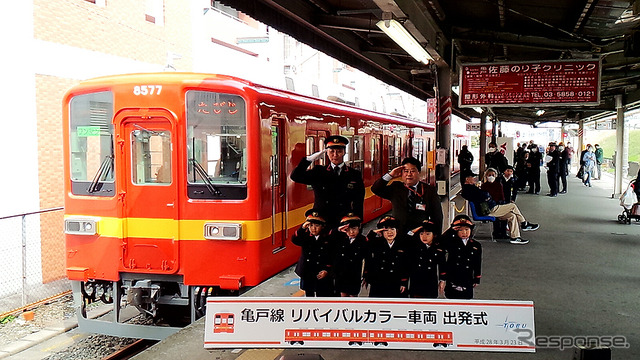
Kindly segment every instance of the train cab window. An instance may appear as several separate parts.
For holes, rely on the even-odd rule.
[[[71,101],[69,107],[70,128],[69,130],[70,166],[71,192],[76,195],[107,196],[114,196],[114,127],[112,123],[113,111],[113,94],[108,91],[75,96]]]
[[[171,181],[171,133],[168,131],[156,131],[145,129],[138,129],[131,132],[132,156],[132,183],[139,185],[170,185]]]
[[[244,99],[238,95],[192,90],[186,93],[187,109],[187,157],[188,161],[187,176],[187,184],[189,198],[212,199],[246,199],[247,167],[246,118],[246,107]]]

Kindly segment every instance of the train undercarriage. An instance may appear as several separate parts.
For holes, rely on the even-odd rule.
[[[206,297],[211,296],[237,296],[239,291],[225,290],[212,286],[190,286],[183,283],[182,276],[150,275],[123,273],[120,281],[90,280],[85,282],[79,281],[72,281],[74,304],[80,330],[87,332],[116,336],[146,339],[161,340],[178,331],[185,326],[204,316],[206,311]],[[94,319],[87,316],[90,304],[98,303],[111,304],[111,311],[106,315]]]

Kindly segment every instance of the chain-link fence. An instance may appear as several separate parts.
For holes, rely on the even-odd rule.
[[[63,208],[51,208],[29,213],[18,214],[4,217],[0,217],[0,254],[3,258],[0,262],[0,313],[10,311],[47,298],[65,291],[70,290],[70,282],[65,278],[64,265],[64,251]]]

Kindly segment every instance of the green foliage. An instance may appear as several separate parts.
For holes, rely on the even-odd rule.
[[[638,162],[640,161],[640,130],[630,130],[629,135],[629,161]],[[603,138],[599,140],[599,145],[603,148],[604,158],[612,158],[613,154],[616,150],[617,142],[616,135],[612,134]]]

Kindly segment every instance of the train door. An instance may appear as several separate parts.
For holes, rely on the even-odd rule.
[[[284,119],[278,118],[273,118],[271,126],[271,152],[270,161],[272,213],[272,244],[274,253],[283,249],[288,235],[287,229],[288,225],[286,187],[287,178],[285,140]]]
[[[123,265],[125,269],[156,273],[173,273],[178,270],[179,254],[178,209],[176,172],[177,156],[172,149],[176,139],[175,118],[169,111],[155,110],[127,110],[116,116],[116,123],[120,124],[118,136],[120,169],[123,169],[118,180],[122,186],[118,197],[122,208],[123,258]]]

